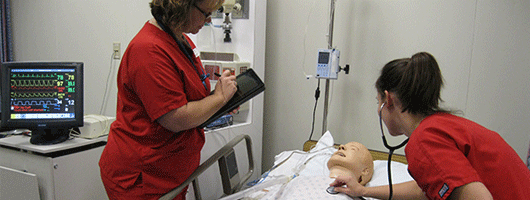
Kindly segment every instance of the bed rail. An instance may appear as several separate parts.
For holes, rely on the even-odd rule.
[[[246,135],[238,135],[206,160],[206,161],[199,165],[199,167],[191,174],[189,178],[184,181],[181,185],[167,193],[159,199],[162,200],[168,200],[172,199],[178,195],[183,189],[191,183],[193,184],[194,192],[196,200],[202,200],[200,193],[198,182],[198,176],[224,156],[227,156],[231,152],[232,148],[244,139],[245,139],[248,159],[249,165],[249,169],[247,173],[243,177],[237,186],[235,191],[239,191],[245,182],[249,179],[252,174],[254,170],[253,156],[252,151],[252,145],[250,136]]]

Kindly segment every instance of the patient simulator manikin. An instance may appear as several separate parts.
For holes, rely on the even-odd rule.
[[[365,146],[360,143],[356,142],[350,142],[345,145],[341,145],[337,151],[333,154],[327,164],[328,168],[330,171],[330,178],[335,178],[341,175],[348,175],[356,178],[360,184],[364,186],[370,181],[374,171],[373,159],[369,151]]]
[[[374,171],[374,166],[373,159],[368,149],[363,145],[357,142],[351,142],[344,145],[340,145],[337,151],[335,151],[326,164],[329,171],[329,175],[323,175],[323,174],[311,176],[305,175],[301,176],[297,175],[301,168],[295,167],[298,169],[295,176],[278,178],[261,184],[242,192],[227,197],[222,199],[278,199],[282,200],[299,199],[331,199],[336,200],[347,199],[351,200],[352,198],[342,193],[337,193],[328,187],[338,176],[347,176],[354,177],[363,186],[367,184],[372,178]],[[326,154],[318,153],[312,157]]]
[[[336,177],[341,176],[349,176],[354,177],[363,186],[367,184],[371,179],[374,172],[374,168],[373,159],[368,149],[363,145],[357,142],[351,142],[344,145],[340,145],[339,149],[333,154],[327,163],[327,166],[330,172],[329,176],[300,176],[293,179],[287,185],[283,191],[283,193],[279,199],[283,200],[290,199],[352,199],[345,194],[334,192],[333,187],[329,187],[329,184],[333,182]]]

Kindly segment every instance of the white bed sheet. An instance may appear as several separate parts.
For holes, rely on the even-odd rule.
[[[232,195],[228,196],[222,199],[258,199],[262,200],[275,199],[296,199],[301,195],[322,195],[317,199],[348,199],[348,197],[337,195],[330,195],[326,193],[324,189],[313,194],[308,191],[303,194],[299,194],[300,190],[296,191],[292,189],[295,184],[301,185],[301,181],[310,180],[315,178],[319,179],[329,176],[329,171],[326,164],[331,156],[336,150],[333,146],[334,140],[332,136],[328,130],[319,140],[313,149],[307,152],[297,150],[289,151],[285,151],[275,156],[274,168],[263,174],[261,179],[256,181],[256,185]],[[371,180],[365,185],[368,187],[383,185],[388,185],[387,166],[387,161],[376,160],[374,163],[374,173]],[[408,173],[406,164],[391,161],[392,177],[393,184],[414,180]],[[317,187],[324,187],[330,184],[325,182]]]

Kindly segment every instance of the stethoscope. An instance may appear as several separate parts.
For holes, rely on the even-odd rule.
[[[201,66],[200,69],[200,73],[198,68],[195,63],[195,62],[192,58],[191,54],[194,52],[190,49],[185,47],[184,43],[177,39],[176,35],[166,26],[158,16],[154,16],[155,19],[160,27],[174,39],[178,45],[179,49],[184,53],[195,69],[202,83],[206,90],[208,90],[205,80],[210,76],[210,74],[206,74],[203,68]]]
[[[384,102],[381,106],[380,108],[379,115],[380,128],[383,142],[385,147],[389,150],[389,155],[387,165],[388,174],[389,186],[389,191],[390,191],[388,200],[389,199],[390,200],[392,199],[393,191],[391,175],[391,158],[394,151],[406,145],[409,139],[408,138],[402,142],[402,143],[396,146],[391,146],[388,144],[384,134],[382,118],[382,110],[384,107],[386,103]]]
[[[384,107],[386,103],[384,102],[381,106],[379,112],[379,117],[380,127],[382,138],[384,145],[389,151],[389,155],[387,165],[388,174],[389,186],[389,198],[387,199],[391,200],[393,195],[393,189],[391,175],[391,158],[394,151],[406,145],[409,139],[408,138],[405,140],[400,144],[396,146],[391,146],[388,144],[384,134],[382,116],[382,110]],[[334,191],[334,187],[328,187],[326,191],[331,194],[336,194],[339,193]],[[359,197],[363,200],[365,198]]]

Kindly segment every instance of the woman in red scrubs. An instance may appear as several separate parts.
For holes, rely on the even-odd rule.
[[[443,85],[443,80],[441,72],[435,59],[430,53],[420,52],[409,58],[397,59],[385,64],[375,85],[378,92],[379,112],[389,131],[392,136],[405,135],[410,139],[405,149],[409,172],[418,185],[396,185],[394,196],[406,198],[419,186],[428,199],[528,199],[530,195],[530,172],[521,159],[511,146],[505,142],[499,134],[467,119],[454,115],[449,111],[444,110],[439,107],[441,89]],[[335,187],[336,191],[343,192],[353,196],[373,196],[377,193],[375,188],[365,188],[357,184],[348,177],[339,177],[332,185],[336,186],[347,185],[347,188]],[[379,194],[384,191],[388,197],[388,186],[386,190],[378,190]]]
[[[198,127],[224,105],[237,92],[235,78],[228,70],[224,72],[216,85],[214,94],[210,95],[210,85],[194,44],[186,34],[196,34],[206,23],[211,22],[210,14],[222,4],[224,0],[153,0],[150,5],[153,18],[148,21],[130,43],[125,52],[118,73],[118,91],[116,121],[112,124],[107,143],[99,163],[102,181],[110,199],[157,199],[186,180],[198,166],[200,161],[200,153],[205,141],[204,129]],[[176,199],[184,199],[187,189],[182,191]]]

